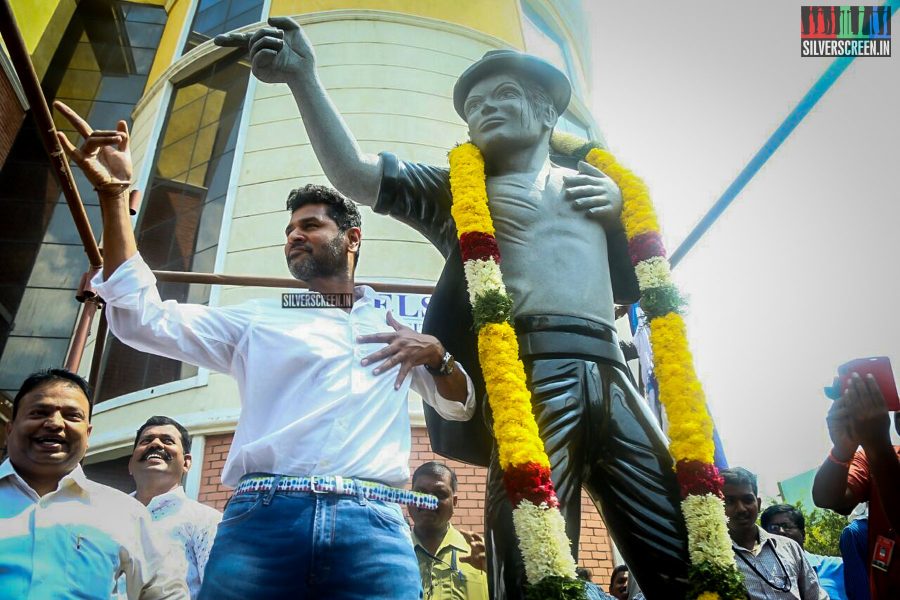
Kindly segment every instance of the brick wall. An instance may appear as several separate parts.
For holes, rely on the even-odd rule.
[[[456,527],[473,530],[483,534],[483,515],[486,469],[454,461],[447,461],[432,452],[425,428],[413,428],[410,467],[411,472],[425,461],[436,460],[446,462],[457,474],[459,482],[458,503],[453,522]],[[595,582],[605,587],[614,565],[608,535],[596,509],[586,495],[582,496],[582,520],[579,553],[579,564],[590,569]],[[220,475],[232,438],[232,434],[207,437],[201,474],[200,501],[223,510],[231,489],[221,485]]]
[[[225,434],[220,435],[207,437],[201,472],[201,479],[198,500],[219,510],[223,510],[232,490],[221,483],[221,474],[234,434]]]

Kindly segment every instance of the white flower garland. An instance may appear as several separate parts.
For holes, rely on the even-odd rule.
[[[725,567],[736,565],[730,537],[727,530],[727,518],[725,514],[723,501],[715,495],[707,493],[703,495],[689,495],[682,502],[682,511],[685,518],[689,538],[688,543],[692,564],[699,564],[706,561]]]
[[[641,291],[651,288],[662,287],[672,284],[671,272],[668,260],[663,257],[655,257],[639,262],[634,268],[639,284]]]
[[[491,290],[495,290],[502,295],[506,295],[507,293],[502,277],[502,273],[498,264],[492,260],[473,259],[465,261],[463,266],[468,288],[471,304],[475,306],[477,297],[482,296],[487,292]]]
[[[557,551],[558,548],[568,548],[569,542],[565,529],[565,521],[558,510],[549,510],[545,504],[538,506],[526,499],[521,501],[513,511],[513,518],[515,529],[519,536],[519,546],[522,552],[527,580],[535,583],[545,577],[563,574],[569,577],[576,577],[576,564],[570,553],[563,554]]]

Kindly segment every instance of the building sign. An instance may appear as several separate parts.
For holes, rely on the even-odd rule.
[[[397,320],[418,332],[422,331],[422,325],[427,307],[431,297],[431,294],[420,294],[376,292],[375,299],[375,308],[389,310]]]

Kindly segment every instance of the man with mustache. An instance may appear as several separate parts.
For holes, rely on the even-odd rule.
[[[686,596],[688,555],[679,491],[667,442],[632,381],[616,336],[613,302],[632,304],[640,296],[620,219],[623,198],[615,182],[587,162],[559,164],[550,161],[550,136],[572,95],[566,74],[542,59],[510,50],[491,50],[464,71],[452,90],[453,107],[468,126],[469,137],[484,158],[486,192],[502,262],[502,279],[513,301],[512,315],[531,395],[532,408],[546,450],[567,533],[577,560],[582,487],[588,491],[642,590],[652,599]],[[274,17],[258,32],[218,35],[216,44],[248,48],[254,76],[267,83],[285,83],[290,88],[314,151],[329,181],[350,198],[416,228],[447,259],[425,317],[423,330],[437,337],[470,369],[480,399],[486,396],[456,225],[449,211],[453,201],[447,167],[406,162],[389,152],[365,154],[336,109],[318,76],[314,49],[301,28],[290,18]],[[526,576],[495,445],[485,418],[450,424],[425,407],[432,447],[443,456],[489,467],[485,522],[489,562],[489,578],[494,600],[523,598]]]
[[[724,481],[723,491],[728,528],[737,565],[744,577],[744,584],[750,600],[828,600],[828,595],[820,586],[815,572],[805,558],[802,547],[794,540],[770,533],[756,524],[761,505],[756,475],[741,467],[734,467],[720,471]]]
[[[475,532],[461,531],[454,527],[451,522],[458,500],[458,480],[454,471],[447,465],[436,461],[429,461],[419,466],[412,476],[411,489],[435,495],[439,502],[437,510],[427,511],[411,507],[408,512],[413,522],[413,540],[418,561],[426,600],[488,600],[488,592],[483,538]]]
[[[153,273],[138,253],[127,204],[132,168],[127,124],[120,120],[115,131],[96,131],[70,108],[58,102],[54,105],[86,140],[78,149],[60,132],[59,142],[98,192],[103,217],[104,269],[92,282],[106,303],[111,333],[132,347],[232,375],[240,388],[242,409],[222,475],[223,483],[236,488],[219,525],[199,596],[203,600],[270,598],[365,598],[390,600],[420,597],[421,582],[408,528],[398,504],[435,508],[436,498],[402,489],[408,479],[411,438],[407,394],[413,388],[446,419],[467,420],[474,414],[473,384],[436,337],[417,333],[377,307],[374,289],[353,284],[362,238],[360,214],[354,203],[331,188],[309,184],[288,195],[284,251],[290,272],[306,282],[310,293],[285,295],[281,302],[263,299],[232,306],[209,307],[161,300]]]
[[[59,598],[80,598],[108,600],[121,576],[129,599],[188,599],[183,563],[168,556],[169,546],[156,534],[148,511],[138,502],[117,490],[88,480],[79,464],[86,452],[91,431],[92,402],[87,382],[76,374],[60,369],[51,369],[30,375],[23,383],[13,401],[12,419],[7,425],[7,458],[0,467],[0,600]]]
[[[182,481],[192,467],[191,438],[187,430],[175,420],[165,416],[153,416],[138,429],[128,469],[136,484],[135,497],[148,508],[156,526],[163,535],[183,550],[187,569],[187,583],[192,598],[197,598],[218,526],[222,516],[218,511],[187,497],[182,486]]]

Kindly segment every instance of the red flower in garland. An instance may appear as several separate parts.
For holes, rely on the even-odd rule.
[[[487,260],[492,259],[499,264],[501,261],[499,248],[496,240],[494,236],[483,232],[468,232],[460,236],[459,243],[463,262],[470,260]]]
[[[710,493],[718,497],[723,498],[722,488],[724,481],[715,465],[693,460],[681,460],[676,465],[676,476],[681,489],[681,494],[683,498],[689,495],[699,495]]]
[[[628,241],[628,249],[633,266],[644,260],[655,257],[666,257],[666,251],[660,234],[657,230],[640,234]]]
[[[503,480],[507,495],[515,508],[524,498],[536,505],[546,503],[548,507],[558,507],[559,503],[552,484],[549,468],[543,467],[534,463],[523,464],[504,471]]]

